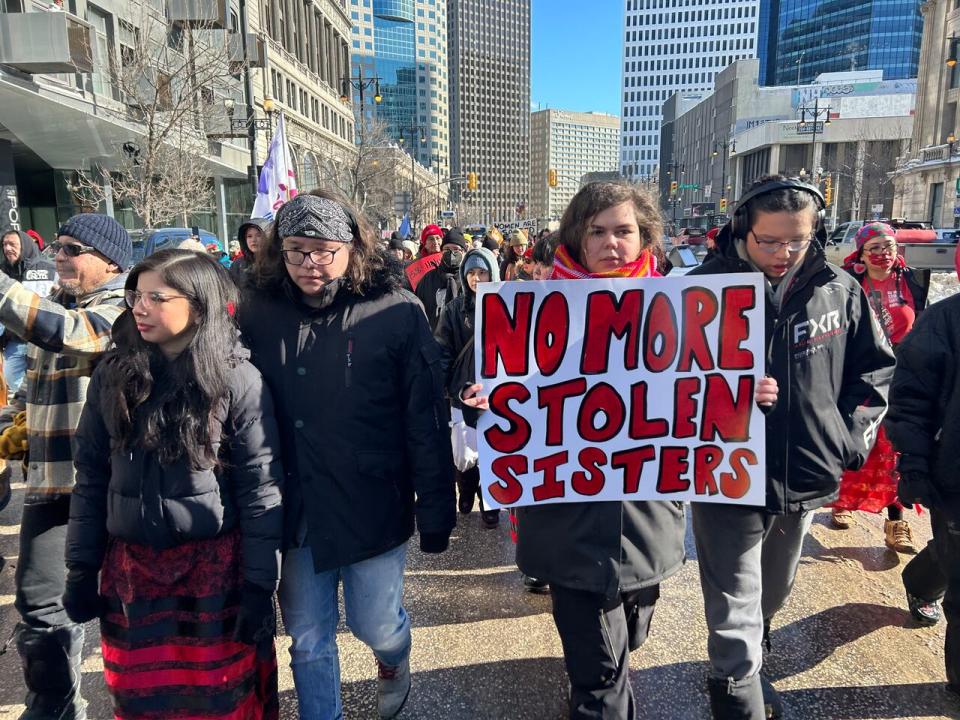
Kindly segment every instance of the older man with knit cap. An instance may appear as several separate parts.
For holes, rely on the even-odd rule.
[[[28,366],[33,368],[11,407],[5,408],[0,418],[5,436],[12,431],[12,417],[24,410],[27,448],[24,464],[27,488],[22,511],[15,605],[21,619],[15,633],[27,688],[26,709],[20,720],[83,720],[87,707],[80,694],[80,666],[84,627],[70,622],[64,607],[71,602],[66,595],[65,540],[74,475],[72,442],[95,361],[111,346],[111,326],[124,309],[123,289],[133,247],[127,231],[112,218],[97,214],[81,214],[69,219],[59,230],[54,247],[59,289],[44,298],[12,279],[0,275],[0,323],[28,343]]]

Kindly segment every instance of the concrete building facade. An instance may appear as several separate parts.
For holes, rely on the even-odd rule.
[[[679,111],[671,124],[669,147],[665,138],[663,148],[670,153],[667,163],[678,186],[673,194],[668,180],[661,186],[661,203],[666,213],[682,224],[704,224],[709,215],[728,215],[742,190],[763,175],[778,173],[806,177],[824,189],[829,181],[833,202],[828,214],[834,222],[872,217],[877,212],[888,217],[894,210],[894,186],[890,179],[897,157],[910,141],[915,103],[916,80],[882,81],[880,71],[822,75],[812,85],[757,88],[758,61],[754,59],[736,62],[718,75],[716,90],[695,104]],[[810,112],[820,113],[815,123]],[[728,208],[721,210],[724,199]]]
[[[457,198],[479,208],[484,222],[508,223],[528,214],[530,163],[530,0],[447,0],[448,52],[450,85],[451,175],[460,176],[476,173],[477,187],[474,192],[461,185],[464,194]]]
[[[936,227],[960,227],[960,157],[958,103],[960,99],[960,64],[956,63],[957,44],[954,39],[960,32],[960,7],[950,0],[929,0],[920,7],[925,18],[920,54],[916,110],[911,141],[899,158],[893,178],[895,188],[894,211],[895,216],[931,221]]]
[[[713,90],[715,75],[734,60],[756,56],[760,0],[712,0],[700,3],[690,3],[686,0],[627,0],[623,41],[621,117],[622,126],[620,171],[626,177],[638,180],[656,176],[662,163],[660,156],[661,105],[674,93],[705,93]]]
[[[532,113],[530,124],[530,178],[531,198],[529,210],[530,217],[559,219],[570,200],[580,188],[582,177],[588,173],[599,172],[617,172],[619,151],[619,118],[609,114],[548,109]],[[557,175],[557,187],[549,187],[548,178],[549,170],[555,170]]]
[[[116,170],[119,160],[146,143],[146,128],[118,87],[119,74],[131,59],[139,42],[150,42],[141,21],[145,18],[169,24],[154,2],[127,0],[93,4],[84,0],[70,1],[69,12],[41,3],[4,2],[0,25],[21,27],[25,13],[33,24],[82,28],[71,35],[44,30],[44,43],[0,49],[0,173],[4,178],[5,225],[10,223],[9,203],[16,203],[20,226],[35,228],[48,238],[67,217],[85,207],[71,187],[77,171]],[[245,4],[250,57],[266,58],[250,71],[253,116],[263,125],[255,130],[257,161],[263,163],[278,110],[285,113],[291,152],[301,188],[320,184],[323,157],[353,148],[353,120],[350,108],[339,101],[338,80],[349,73],[350,19],[341,0],[313,0],[294,4],[280,0]],[[231,127],[231,121],[242,123],[247,117],[244,71],[229,69],[198,100],[206,151],[197,154],[213,182],[215,208],[192,216],[191,222],[228,239],[253,207],[254,190],[250,177],[250,150],[245,127]],[[217,19],[202,32],[216,33],[220,43],[239,45],[240,11],[238,0],[211,0],[203,5]],[[110,200],[109,195],[97,209],[115,216],[130,229],[143,224],[128,206]],[[29,55],[73,56],[74,72],[64,71],[62,63],[31,63]],[[171,52],[183,55],[182,31],[166,25]],[[90,31],[92,49],[75,48],[72,43],[86,32]]]

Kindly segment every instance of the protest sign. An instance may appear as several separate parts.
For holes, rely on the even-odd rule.
[[[405,273],[414,291],[419,283],[426,274],[439,265],[442,257],[441,253],[437,253],[412,262],[405,268]]]
[[[683,500],[765,505],[765,423],[754,397],[756,380],[763,375],[765,359],[764,293],[759,273],[678,278],[618,279],[491,283],[479,285],[475,329],[476,375],[491,406],[478,423],[478,445],[483,499],[488,508],[606,500]]]

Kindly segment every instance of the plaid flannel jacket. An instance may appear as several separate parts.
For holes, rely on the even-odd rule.
[[[13,334],[28,342],[27,375],[16,400],[25,402],[28,439],[28,455],[26,469],[27,490],[25,502],[43,502],[71,492],[75,481],[73,442],[95,361],[112,345],[111,329],[114,322],[124,310],[123,292],[126,274],[119,275],[90,293],[76,299],[59,290],[48,298],[42,297],[0,273],[0,322]]]

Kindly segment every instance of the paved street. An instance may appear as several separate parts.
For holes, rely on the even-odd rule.
[[[854,526],[845,532],[829,528],[829,513],[819,512],[806,548],[793,598],[777,619],[767,669],[782,694],[791,719],[958,718],[960,711],[942,692],[943,630],[915,628],[905,608],[898,574],[907,556],[898,557],[882,547],[882,518],[857,514]],[[477,513],[461,519],[448,553],[427,557],[412,548],[407,576],[407,606],[414,621],[413,691],[403,719],[564,718],[565,677],[547,597],[522,593],[505,519],[498,531],[482,531]],[[639,717],[660,720],[709,718],[704,683],[706,640],[694,550],[688,535],[689,562],[684,570],[664,585],[649,642],[631,657],[631,678],[639,704]],[[346,718],[376,718],[373,657],[343,627],[340,640]],[[3,640],[14,626],[13,583],[22,485],[17,485],[13,502],[0,516],[0,551],[8,561],[0,574]],[[96,624],[89,625],[84,681],[93,719],[112,718],[102,680]],[[0,720],[17,718],[22,695],[16,652],[11,648],[0,660]],[[284,637],[279,641],[283,718],[297,717]],[[912,520],[924,542],[929,536],[927,518]]]

